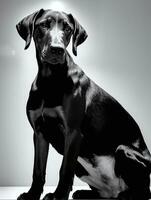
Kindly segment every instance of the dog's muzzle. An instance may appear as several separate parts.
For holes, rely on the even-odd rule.
[[[42,61],[47,62],[51,64],[63,64],[65,61],[65,49],[63,47],[59,46],[50,46],[48,47],[46,49],[46,47],[43,49],[41,57]]]

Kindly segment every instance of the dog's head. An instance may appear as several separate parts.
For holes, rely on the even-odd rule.
[[[18,32],[22,38],[26,41],[25,50],[29,47],[32,37],[33,37],[38,54],[42,62],[46,62],[52,64],[61,64],[65,62],[65,58],[66,48],[70,42],[71,36],[73,37],[72,42],[72,48],[74,55],[77,55],[77,46],[84,42],[87,37],[87,33],[84,29],[72,15],[73,14],[67,14],[63,12],[61,12],[50,10],[46,10],[42,9],[26,17],[22,20],[16,25]]]

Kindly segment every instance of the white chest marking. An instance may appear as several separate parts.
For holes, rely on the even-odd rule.
[[[94,158],[96,165],[95,167],[86,159],[79,157],[78,156],[78,161],[85,169],[89,174],[88,176],[83,176],[82,175],[81,180],[92,186],[96,188],[100,194],[101,197],[106,198],[116,198],[120,192],[125,190],[127,187],[124,181],[120,178],[116,176],[114,171],[115,161],[114,157],[108,156],[98,156],[94,155]]]

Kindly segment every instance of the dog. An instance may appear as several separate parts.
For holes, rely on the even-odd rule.
[[[146,145],[139,127],[130,114],[122,107],[120,103],[92,81],[73,60],[66,49],[72,36],[72,50],[74,55],[77,56],[77,47],[85,41],[88,35],[85,30],[76,19],[72,15],[57,11],[40,9],[21,20],[16,26],[19,34],[26,42],[25,49],[29,47],[32,38],[34,39],[36,50],[36,55],[38,66],[38,72],[36,77],[32,84],[27,105],[27,115],[34,132],[34,147],[35,151],[34,156],[33,179],[31,187],[29,191],[20,195],[17,200],[39,200],[42,192],[45,181],[45,175],[48,153],[50,144],[54,147],[59,154],[63,155],[63,158],[59,174],[59,181],[54,193],[47,193],[43,200],[67,200],[73,184],[74,174],[90,186],[90,190],[82,190],[76,191],[73,195],[73,199],[85,199],[116,198],[130,200],[147,200],[150,196],[150,189],[151,155]]]

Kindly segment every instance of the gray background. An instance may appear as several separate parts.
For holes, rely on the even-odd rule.
[[[78,56],[73,59],[77,62],[90,77],[111,94],[128,110],[138,123],[144,135],[147,145],[151,151],[151,108],[150,104],[151,100],[151,92],[150,88],[151,82],[151,0],[75,0],[63,0],[62,5],[58,3],[57,8],[72,13],[85,28],[89,36],[85,43],[78,48]],[[33,1],[25,0],[20,1],[14,0],[0,0],[0,186],[13,185],[11,186],[22,185],[29,185],[31,182],[33,159],[32,131],[26,117],[25,108],[31,83],[37,71],[37,65],[35,57],[35,51],[33,42],[28,50],[24,51],[24,42],[19,36],[16,31],[15,26],[23,17],[41,8],[49,8],[56,7],[53,0],[45,1],[37,0]],[[47,184],[52,185],[56,185],[58,177],[58,171],[60,164],[62,158],[50,147],[50,152],[47,173]],[[75,184],[80,185],[83,183],[76,180]],[[69,50],[72,55],[71,48],[69,45]]]

